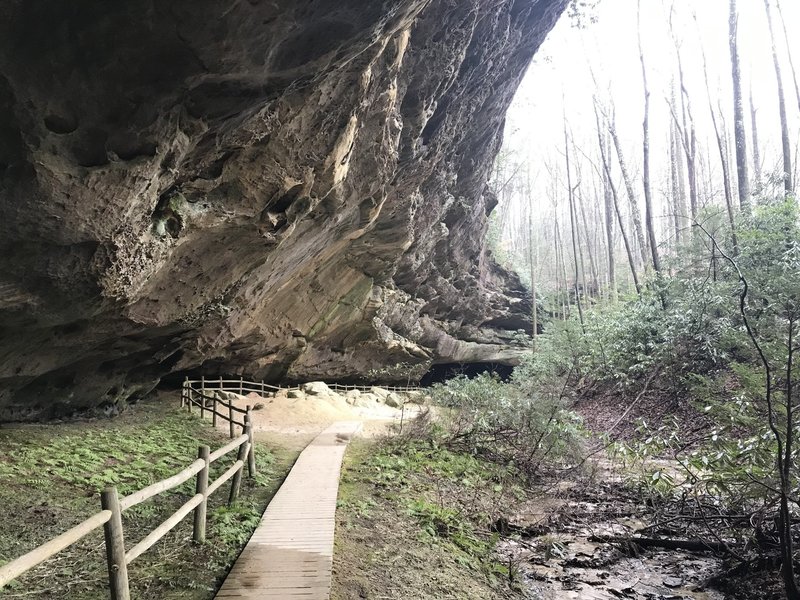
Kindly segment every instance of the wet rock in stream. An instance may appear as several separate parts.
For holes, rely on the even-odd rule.
[[[648,600],[723,600],[726,595],[703,586],[720,569],[720,559],[711,554],[676,550],[644,549],[637,546],[589,541],[594,535],[630,536],[646,525],[647,508],[628,493],[621,483],[606,479],[603,484],[588,485],[584,482],[560,485],[530,503],[508,525],[508,530],[518,532],[516,536],[503,542],[500,549],[510,564],[516,566],[530,600],[610,600],[617,599]]]

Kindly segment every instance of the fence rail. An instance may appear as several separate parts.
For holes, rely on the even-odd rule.
[[[228,502],[233,505],[238,498],[243,470],[246,464],[251,477],[256,474],[253,446],[253,434],[248,412],[246,411],[242,434],[212,453],[206,445],[198,447],[198,459],[175,475],[120,498],[115,487],[106,488],[101,494],[101,511],[63,533],[16,559],[0,567],[0,589],[13,580],[75,543],[102,526],[104,531],[110,591],[112,600],[130,600],[130,594],[127,566],[154,545],[187,516],[194,511],[193,539],[196,543],[205,541],[208,498],[226,482],[232,479]],[[122,518],[124,511],[186,482],[196,475],[195,494],[169,517],[144,538],[126,551]],[[210,465],[238,448],[238,453],[235,461],[224,473],[209,484]]]
[[[205,391],[220,391],[233,392],[242,395],[246,393],[254,392],[264,396],[269,393],[273,394],[283,391],[295,391],[300,390],[302,386],[279,386],[268,384],[263,381],[248,381],[243,378],[237,379],[226,379],[221,377],[216,379],[203,378],[199,379],[185,379],[183,386],[182,398],[194,394],[205,398],[210,401],[216,397],[207,395]],[[392,392],[408,393],[421,392],[425,389],[418,386],[366,385],[327,383],[327,387],[336,392],[357,390],[367,392],[376,387]]]

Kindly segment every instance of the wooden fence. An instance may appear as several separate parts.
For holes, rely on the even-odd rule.
[[[238,496],[245,464],[251,477],[256,474],[252,422],[250,405],[243,409],[234,406],[231,400],[220,397],[214,391],[231,391],[242,395],[254,391],[263,397],[280,391],[299,390],[299,386],[284,387],[238,379],[202,379],[198,380],[186,379],[181,390],[181,406],[191,412],[194,407],[199,409],[201,417],[210,412],[214,426],[220,418],[228,422],[231,442],[211,453],[208,446],[199,446],[198,458],[181,472],[120,499],[116,487],[106,488],[101,494],[101,510],[81,523],[20,557],[0,567],[0,589],[13,580],[75,543],[102,526],[104,532],[111,600],[130,600],[127,566],[149,549],[192,512],[194,513],[193,541],[204,542],[206,535],[207,499],[226,482],[231,480],[228,502],[233,505]],[[186,482],[196,475],[195,494],[168,518],[138,543],[126,550],[122,514],[126,510]],[[214,481],[209,483],[209,465],[237,449],[237,458],[230,467]],[[369,390],[374,386],[332,384],[327,384],[332,391]],[[378,386],[389,391],[408,393],[422,390],[411,386]],[[240,428],[240,435],[236,435],[236,428]],[[242,420],[237,420],[237,415],[243,415]]]
[[[103,525],[110,591],[112,600],[129,600],[130,596],[127,566],[149,549],[190,513],[194,511],[193,538],[194,542],[204,542],[206,535],[206,515],[208,498],[226,482],[231,479],[228,501],[232,505],[238,497],[244,465],[247,465],[250,478],[256,474],[253,446],[253,432],[247,413],[242,424],[242,434],[212,453],[207,445],[198,448],[198,458],[181,472],[124,497],[119,497],[116,487],[106,488],[101,494],[101,510],[81,523],[22,556],[0,567],[0,590],[8,583],[81,539]],[[196,475],[195,494],[167,519],[138,543],[126,550],[122,519],[122,512],[186,482]],[[236,459],[230,467],[214,481],[209,484],[209,471],[210,465],[235,450],[239,450]]]
[[[216,379],[208,379],[204,377],[196,380],[185,379],[181,397],[181,403],[184,407],[187,402],[191,405],[203,407],[200,398],[205,399],[206,403],[211,403],[215,400],[221,402],[220,398],[208,392],[219,391],[225,391],[237,393],[241,395],[254,392],[263,397],[285,391],[300,390],[301,386],[277,386],[265,383],[263,380],[259,382],[245,380],[244,378],[234,379],[226,379],[221,377]],[[348,385],[328,382],[327,386],[333,391],[338,392],[356,390],[368,392],[374,387],[379,387],[391,392],[409,393],[422,392],[423,388],[415,386],[369,385]]]

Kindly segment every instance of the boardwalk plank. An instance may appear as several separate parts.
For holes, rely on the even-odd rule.
[[[301,454],[285,481],[266,510],[257,529],[228,575],[216,597],[220,599],[257,600],[303,598],[310,600],[329,600],[330,594],[336,504],[341,464],[348,441],[359,431],[361,424],[357,422],[337,422],[317,436]]]

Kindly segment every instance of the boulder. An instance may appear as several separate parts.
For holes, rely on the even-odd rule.
[[[370,393],[376,396],[382,401],[390,394],[389,390],[376,386],[370,387]]]
[[[379,403],[378,397],[373,394],[369,393],[362,393],[360,396],[354,399],[354,406],[361,408],[375,408]]]
[[[324,382],[320,381],[314,381],[306,383],[302,386],[302,390],[309,395],[329,395],[333,393],[331,389]]]
[[[303,391],[299,390],[289,390],[287,393],[287,397],[290,398],[305,398],[305,394]]]
[[[385,397],[384,402],[387,406],[394,408],[399,408],[402,406],[403,402],[402,398],[396,393],[392,392]]]

